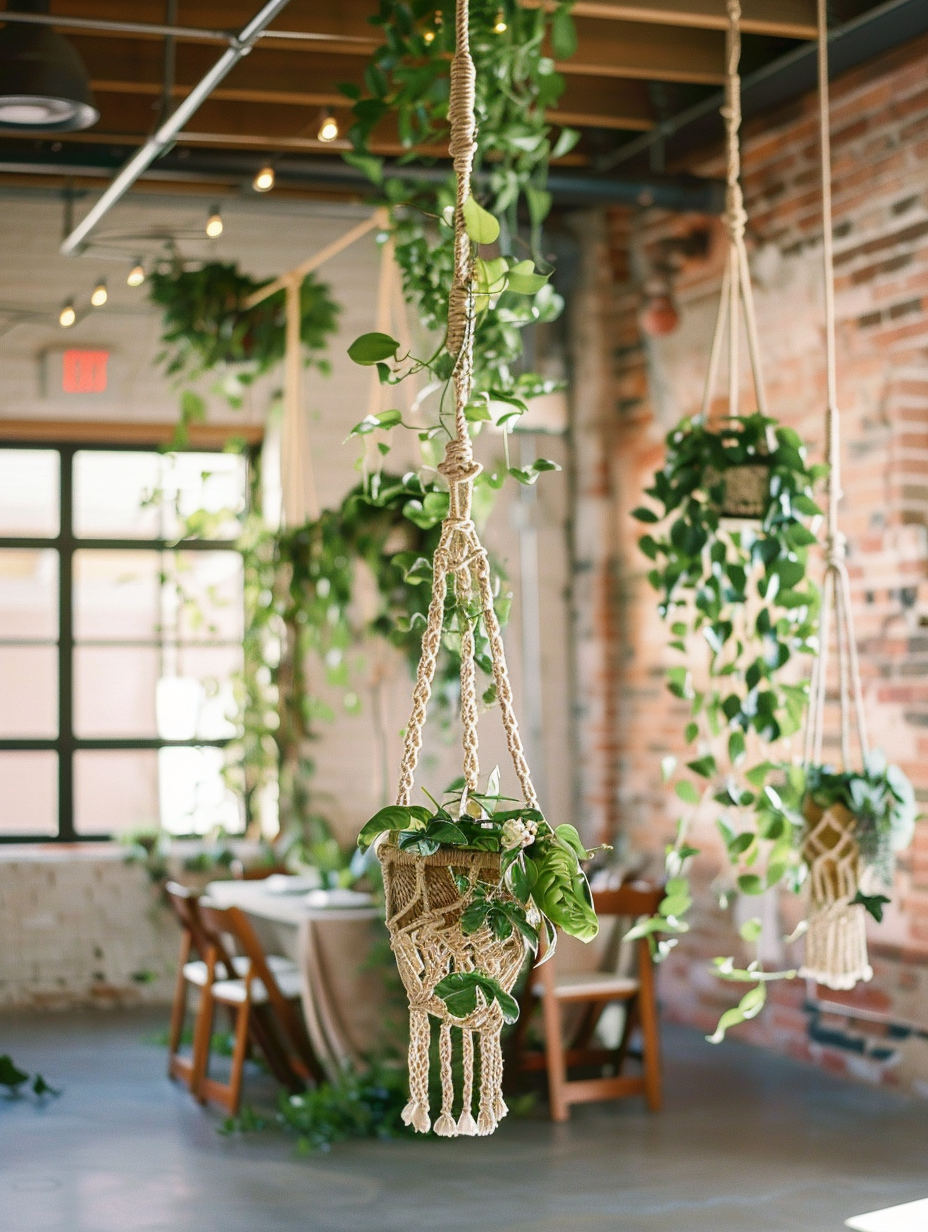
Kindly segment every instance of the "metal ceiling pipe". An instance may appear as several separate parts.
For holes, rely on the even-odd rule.
[[[186,26],[169,23],[149,23],[115,19],[71,17],[60,15],[25,15],[2,12],[0,21],[19,22],[25,21],[79,31],[147,35],[191,41],[211,42],[233,46],[240,37],[234,31]],[[258,38],[272,38],[294,42],[320,42],[355,43],[368,47],[375,36],[373,32],[370,38],[348,35],[327,34],[308,31],[280,30],[265,31],[259,32]]]
[[[287,4],[289,0],[268,0],[252,20],[246,25],[210,71],[204,76],[177,108],[124,166],[85,217],[63,241],[60,250],[63,255],[73,255],[90,232],[147,168],[169,145],[199,107],[242,57],[248,53],[265,28]]]

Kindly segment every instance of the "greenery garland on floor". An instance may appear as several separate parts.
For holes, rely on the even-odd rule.
[[[384,176],[384,162],[370,154],[371,136],[382,122],[394,120],[406,150],[401,163],[431,166],[447,146],[449,85],[448,64],[454,45],[454,5],[452,0],[381,0],[377,15],[369,20],[383,30],[384,38],[365,74],[365,88],[341,86],[353,103],[352,152],[344,156],[380,186],[390,210],[390,229],[407,299],[426,331],[444,336],[452,268],[453,173],[441,181]],[[569,154],[580,134],[562,126],[556,138],[544,114],[560,97],[565,84],[546,48],[549,41],[555,58],[568,58],[577,47],[569,0],[528,8],[512,0],[473,0],[470,7],[471,51],[476,69],[477,156],[475,166],[482,201],[501,224],[503,249],[519,246],[518,217],[521,206],[530,221],[530,237],[522,256],[541,262],[540,231],[552,203],[546,185],[549,160]],[[555,320],[564,306],[561,298],[548,283],[537,285],[530,300],[500,288],[489,300],[474,346],[474,392],[493,396],[492,390],[526,399],[554,388],[553,383],[520,368],[522,353],[521,330],[531,323]],[[446,352],[437,357],[439,381],[450,375],[452,360]]]

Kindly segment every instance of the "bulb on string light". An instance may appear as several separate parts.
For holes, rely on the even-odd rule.
[[[216,238],[223,233],[223,222],[218,207],[214,207],[206,223],[206,233],[209,238]]]
[[[267,165],[259,170],[255,176],[253,182],[253,187],[256,192],[264,193],[270,191],[275,186],[275,172],[273,166]]]
[[[497,34],[503,34],[508,28],[505,18],[504,12],[502,8],[497,10],[493,28],[493,32]]]
[[[102,307],[107,303],[108,297],[107,287],[105,281],[101,279],[95,286],[90,298],[91,306],[98,307]]]
[[[127,284],[131,287],[138,287],[144,282],[146,277],[144,267],[140,259],[133,266],[127,277]]]
[[[59,316],[59,322],[62,327],[68,328],[74,325],[76,320],[76,312],[72,301],[67,301],[61,309]]]
[[[323,142],[327,143],[335,140],[339,135],[339,126],[334,114],[330,111],[324,114],[318,132],[318,139]]]
[[[423,39],[426,44],[430,44],[434,41],[436,32],[431,29],[427,29],[423,34]]]

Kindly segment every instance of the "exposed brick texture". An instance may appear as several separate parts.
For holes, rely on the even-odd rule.
[[[924,171],[928,145],[928,40],[920,39],[834,81],[832,115],[839,363],[844,495],[843,510],[870,737],[910,774],[921,800],[928,800],[928,320],[928,193]],[[582,523],[598,527],[579,585],[587,618],[579,644],[582,747],[585,751],[581,790],[585,813],[658,867],[677,814],[658,771],[662,754],[682,751],[682,708],[664,689],[661,672],[672,659],[636,543],[640,528],[629,515],[662,455],[662,437],[681,415],[698,411],[725,250],[724,234],[718,219],[614,210],[606,215],[605,240],[587,225],[587,296],[599,306],[597,324],[584,323],[582,337],[598,336],[608,371],[576,406]],[[825,397],[820,206],[814,96],[745,126],[743,157],[748,229],[768,397],[773,415],[796,428],[821,456]],[[875,979],[850,996],[851,1004],[898,1025],[810,1012],[803,1004],[814,991],[795,983],[775,987],[767,1014],[738,1031],[740,1035],[855,1078],[896,1083],[928,1095],[928,1044],[905,1024],[928,1028],[928,821],[898,865],[895,905],[884,924],[871,930]],[[706,967],[712,954],[740,954],[734,911],[718,909],[709,886],[723,864],[709,820],[697,837],[705,851],[693,872],[699,898],[693,930],[663,967],[662,994],[670,1016],[709,1029],[738,992],[716,980]],[[642,274],[659,241],[709,228],[709,254],[683,263],[676,289],[681,315],[679,330],[664,339],[645,339],[637,327]],[[801,915],[795,899],[767,904],[775,936],[789,932]],[[718,175],[722,163],[714,154],[688,169]],[[749,389],[742,409],[755,408]]]

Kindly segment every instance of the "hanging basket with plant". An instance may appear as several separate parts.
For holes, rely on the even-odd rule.
[[[492,1133],[507,1109],[502,1094],[501,1029],[519,1013],[511,992],[528,951],[536,949],[541,928],[553,943],[556,926],[588,941],[598,931],[590,890],[580,863],[588,854],[572,826],[551,827],[542,815],[520,739],[487,556],[471,518],[474,481],[482,468],[474,459],[468,426],[472,408],[474,333],[490,293],[476,247],[499,239],[499,223],[472,198],[470,181],[475,148],[474,71],[468,41],[468,0],[457,0],[456,49],[451,68],[451,145],[457,182],[454,218],[454,269],[444,344],[453,388],[453,421],[440,471],[448,486],[448,507],[432,566],[432,587],[410,717],[406,730],[396,804],[380,811],[361,831],[360,846],[374,845],[384,873],[388,930],[410,1005],[409,1100],[402,1119],[422,1133],[431,1127],[428,1084],[431,1018],[438,1019],[442,1107],[433,1129],[441,1136]],[[441,804],[430,798],[432,808],[412,804],[411,797],[450,591],[458,624],[463,742],[463,787]],[[475,656],[478,635],[485,636],[507,746],[524,800],[516,809],[502,808],[496,773],[483,792],[479,791],[478,720]],[[533,295],[545,281],[528,266],[497,257],[495,280],[503,287]],[[381,335],[366,335],[350,349],[357,362],[384,363],[396,355],[398,343]],[[461,1091],[454,1089],[454,1030],[460,1034]],[[479,1093],[473,1091],[479,1047]]]

